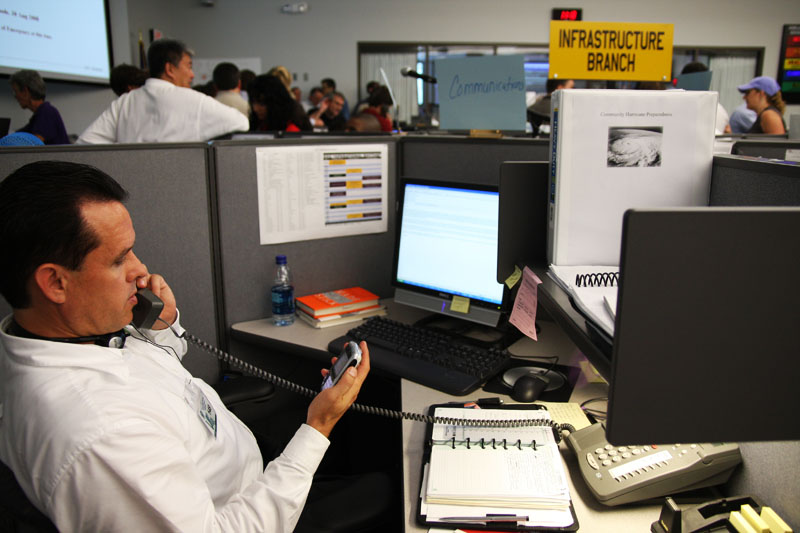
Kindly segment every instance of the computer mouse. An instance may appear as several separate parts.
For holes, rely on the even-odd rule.
[[[529,403],[536,401],[547,386],[548,381],[545,377],[538,375],[532,375],[528,374],[520,377],[515,381],[510,397],[519,402]]]

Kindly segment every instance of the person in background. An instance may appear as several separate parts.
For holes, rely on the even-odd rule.
[[[325,98],[325,96],[321,88],[322,87],[315,86],[310,90],[308,100],[302,104],[307,113],[311,113],[318,109]]]
[[[748,131],[753,125],[756,119],[757,115],[754,111],[748,109],[746,103],[742,103],[731,113],[728,128],[726,128],[725,133],[733,133],[740,134],[747,133]]]
[[[368,105],[369,98],[372,93],[376,88],[380,86],[379,82],[373,80],[367,83],[366,88],[366,96],[362,99],[358,101],[354,109],[356,114],[362,112]]]
[[[241,97],[246,101],[250,101],[247,93],[247,89],[250,83],[255,79],[256,75],[252,70],[248,69],[244,69],[240,71],[241,89]]]
[[[785,110],[785,106],[778,83],[772,78],[767,76],[760,76],[737,88],[743,95],[747,108],[757,113],[757,117],[748,133],[786,134],[786,127],[782,116]]]
[[[549,130],[552,93],[559,89],[573,89],[575,84],[573,79],[548,79],[546,83],[546,94],[538,97],[534,103],[527,108],[527,117],[533,129],[534,136],[539,135],[541,126],[548,125],[546,133],[549,134]],[[544,128],[542,132],[544,135]]]
[[[314,125],[324,124],[328,131],[343,131],[347,122],[343,117],[341,112],[343,108],[345,99],[343,95],[336,91],[323,101],[319,109],[309,114],[309,118]]]
[[[287,67],[279,65],[270,69],[266,74],[274,76],[282,82],[286,89],[289,93],[294,99],[294,96],[291,91],[292,77]]]
[[[377,118],[374,115],[366,113],[359,113],[352,116],[347,122],[345,126],[345,132],[362,132],[381,133],[381,125]]]
[[[78,143],[91,144],[145,142],[192,142],[205,141],[234,131],[248,131],[248,119],[236,110],[223,104],[208,96],[190,88],[194,75],[192,68],[192,53],[181,41],[160,39],[152,43],[148,51],[148,63],[151,76],[142,88],[119,96],[78,138]]]
[[[224,62],[217,65],[212,73],[213,81],[217,89],[216,100],[239,111],[246,117],[250,117],[250,106],[241,96],[241,85],[240,72],[238,68],[235,64],[228,62]]]
[[[125,64],[120,64],[113,68],[110,73],[110,85],[115,94],[119,96],[144,85],[149,75],[147,71],[131,65]]]
[[[291,95],[283,83],[277,77],[270,75],[258,75],[249,87],[248,91],[252,112],[250,118],[250,132],[271,131],[286,131],[290,132],[309,131],[313,129],[308,117],[302,107]]]
[[[217,88],[212,79],[206,83],[195,85],[191,87],[194,90],[210,97],[215,98],[217,94]]]
[[[15,132],[0,138],[0,147],[5,146],[43,146],[44,144],[40,138],[32,134],[24,132]]]
[[[393,104],[391,94],[386,86],[381,85],[373,91],[369,99],[369,106],[362,112],[375,116],[381,126],[381,131],[390,132],[393,130],[392,116],[389,114],[389,110]]]
[[[45,144],[50,145],[71,144],[60,114],[54,106],[45,100],[46,94],[46,86],[38,72],[31,70],[21,70],[14,73],[10,78],[10,84],[15,97],[21,108],[33,111],[32,117],[25,126],[16,131],[29,133],[39,138]]]
[[[728,126],[730,119],[729,115],[722,104],[718,102],[717,107],[715,127],[715,132],[717,135],[730,131]],[[708,67],[703,62],[691,62],[683,66],[680,74],[689,74],[699,72],[704,72],[708,71]]]
[[[332,78],[325,78],[321,80],[321,86],[324,96],[328,97],[337,90],[336,81]],[[345,120],[349,119],[350,114],[350,110],[349,105],[345,98],[344,106],[342,110],[342,114]]]

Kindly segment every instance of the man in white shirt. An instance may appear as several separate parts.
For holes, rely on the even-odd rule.
[[[254,435],[226,408],[212,387],[192,376],[180,365],[186,346],[174,295],[162,276],[150,273],[133,252],[135,236],[131,219],[122,202],[127,194],[113,179],[93,167],[72,163],[46,161],[26,164],[0,183],[0,248],[14,251],[0,257],[0,291],[15,311],[0,322],[0,459],[13,471],[26,496],[63,531],[293,531],[305,505],[313,475],[329,444],[327,435],[355,399],[370,368],[367,346],[362,342],[363,359],[360,367],[349,369],[335,386],[318,394],[310,404],[306,419],[282,453],[264,468]],[[129,326],[139,289],[148,288],[164,301],[164,308],[152,330]]]
[[[151,76],[139,90],[129,92],[116,99],[80,136],[77,142],[81,144],[156,142],[187,142],[204,141],[232,132],[249,130],[248,117],[210,97],[190,88],[194,77],[191,52],[179,41],[161,39],[152,43],[148,51],[148,61]]]

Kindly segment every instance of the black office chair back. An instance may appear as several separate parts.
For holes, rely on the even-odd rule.
[[[27,497],[8,466],[0,461],[0,531],[7,531],[11,533],[34,533],[57,532],[56,528],[50,520],[33,505]]]

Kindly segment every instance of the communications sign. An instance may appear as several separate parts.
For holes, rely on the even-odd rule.
[[[550,21],[549,78],[648,81],[669,81],[671,76],[674,26],[670,24],[568,21]]]

